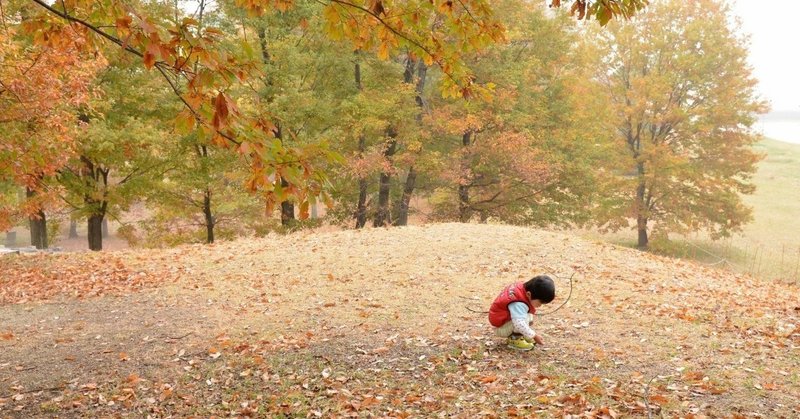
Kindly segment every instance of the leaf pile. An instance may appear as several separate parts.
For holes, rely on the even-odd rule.
[[[4,256],[0,260],[0,304],[32,302],[51,299],[58,296],[80,298],[114,295],[135,292],[148,288],[153,288],[175,276],[162,273],[158,275],[141,270],[133,269],[122,257],[113,255],[65,254],[56,254],[52,255],[36,254],[38,255]]]

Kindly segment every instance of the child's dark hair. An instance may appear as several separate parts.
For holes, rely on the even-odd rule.
[[[555,296],[555,287],[554,282],[548,275],[538,275],[527,281],[524,285],[525,290],[531,293],[531,298],[540,300],[544,305],[552,302]]]

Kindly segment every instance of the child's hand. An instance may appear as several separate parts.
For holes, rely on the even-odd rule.
[[[534,336],[534,340],[536,344],[541,345],[545,344],[543,340],[538,334]]]

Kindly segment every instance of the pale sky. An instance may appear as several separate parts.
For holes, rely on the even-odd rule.
[[[743,30],[751,35],[749,59],[754,71],[754,75],[759,81],[759,91],[762,97],[770,101],[773,111],[800,111],[800,45],[800,0],[730,0],[734,14],[742,20]]]

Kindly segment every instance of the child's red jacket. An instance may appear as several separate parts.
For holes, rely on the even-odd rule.
[[[534,314],[535,310],[528,298],[523,282],[517,282],[509,285],[504,288],[496,298],[492,304],[489,311],[489,320],[492,326],[499,327],[511,320],[510,313],[508,309],[508,305],[514,302],[524,302],[528,307],[529,313]]]

